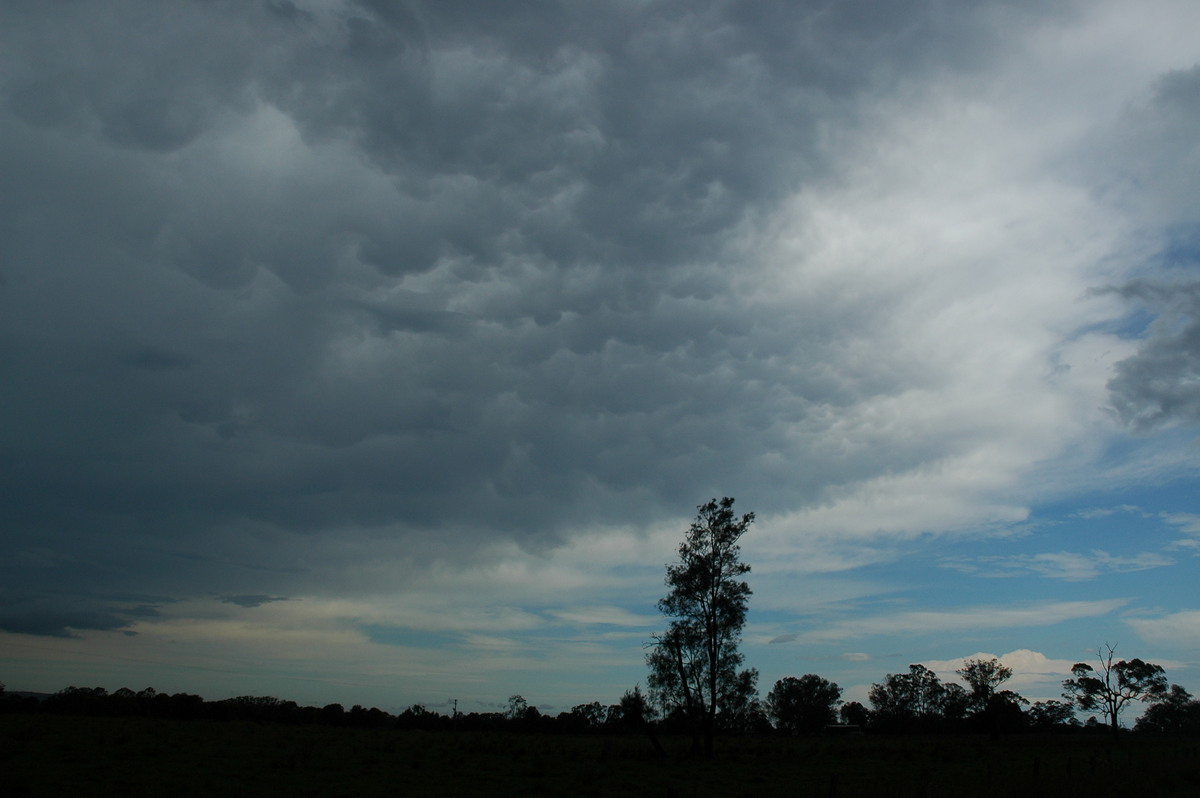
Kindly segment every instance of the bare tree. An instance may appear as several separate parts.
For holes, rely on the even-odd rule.
[[[1115,738],[1119,733],[1119,716],[1130,701],[1153,701],[1167,695],[1168,684],[1163,667],[1137,659],[1114,661],[1116,646],[1105,643],[1104,650],[1097,648],[1099,671],[1085,663],[1077,663],[1071,668],[1074,678],[1063,681],[1063,696],[1085,711],[1101,710],[1107,718]]]

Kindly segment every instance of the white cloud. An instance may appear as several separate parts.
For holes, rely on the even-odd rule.
[[[977,605],[950,610],[920,610],[852,618],[832,622],[821,628],[798,633],[795,639],[800,642],[845,640],[884,635],[892,636],[936,630],[941,633],[1047,626],[1067,621],[1106,615],[1128,604],[1130,599],[1119,598],[1087,601],[1039,601],[1000,606]]]
[[[1088,553],[1062,551],[1058,552],[1004,556],[984,556],[967,559],[946,558],[942,565],[968,574],[990,578],[1022,576],[1031,574],[1069,581],[1084,581],[1112,573],[1128,573],[1173,565],[1174,561],[1165,555],[1154,552],[1146,552],[1130,556],[1113,555],[1101,550],[1094,550]]]
[[[662,624],[661,616],[637,614],[621,607],[607,606],[588,606],[549,610],[548,614],[564,622],[586,626],[611,626],[632,627],[642,629]]]
[[[1126,619],[1126,623],[1146,642],[1162,646],[1168,646],[1175,649],[1196,652],[1200,647],[1200,610],[1183,610],[1158,617],[1131,617]]]
[[[1030,700],[1061,699],[1061,681],[1071,676],[1071,669],[1077,660],[1052,659],[1040,652],[1027,649],[1019,649],[998,655],[983,651],[949,660],[925,661],[921,663],[937,673],[944,682],[963,683],[956,672],[964,667],[967,659],[982,660],[998,659],[1013,672],[1011,678],[1003,685],[1003,689],[1013,690]]]
[[[766,268],[754,274],[759,304],[825,317],[836,307],[855,321],[838,343],[830,370],[849,389],[839,405],[815,407],[805,419],[785,426],[787,439],[803,440],[844,482],[831,482],[819,504],[794,511],[792,526],[830,537],[872,537],[972,530],[1020,522],[1028,513],[1027,499],[1056,488],[1052,462],[1094,457],[1099,435],[1117,431],[1103,410],[1111,364],[1133,351],[1131,344],[1094,328],[1120,312],[1113,298],[1083,300],[1089,286],[1111,279],[1116,267],[1106,257],[1126,233],[1122,219],[1052,168],[1067,141],[1042,134],[1047,118],[1031,118],[1002,91],[946,84],[941,94],[904,98],[905,106],[880,109],[877,129],[867,128],[861,141],[848,140],[834,155],[844,160],[840,181],[810,185],[792,198],[754,249],[767,253]]]
[[[1085,510],[1075,513],[1076,517],[1087,519],[1105,518],[1119,513],[1132,514],[1140,514],[1145,515],[1141,508],[1131,505],[1122,505],[1116,507],[1096,508]]]
[[[1167,523],[1190,535],[1195,535],[1200,536],[1200,514],[1182,513],[1165,513],[1161,516]]]

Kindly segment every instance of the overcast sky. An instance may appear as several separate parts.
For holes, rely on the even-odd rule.
[[[1200,398],[1200,6],[1191,0],[951,3],[937,0],[659,1],[115,0],[103,3],[5,0],[0,12],[0,677],[11,689],[54,690],[73,685],[292,698],[303,703],[486,710],[518,692],[546,712],[617,697],[644,677],[643,645],[657,629],[663,572],[699,503],[726,494],[759,517],[743,543],[753,595],[744,648],[764,693],[782,676],[819,673],[863,701],[869,684],[919,661],[950,677],[962,656],[997,654],[1018,672],[1011,685],[1029,698],[1056,697],[1069,668],[1103,643],[1167,666],[1169,679],[1200,692],[1198,433]]]

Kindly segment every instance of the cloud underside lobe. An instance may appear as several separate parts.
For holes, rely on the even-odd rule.
[[[948,10],[938,3],[640,4],[297,2],[129,3],[57,8],[14,1],[0,15],[0,478],[7,489],[0,524],[8,532],[0,629],[56,637],[84,630],[131,630],[163,603],[113,600],[116,587],[259,614],[318,611],[373,630],[433,623],[440,610],[333,608],[319,602],[378,597],[471,574],[507,588],[527,557],[596,557],[616,571],[709,496],[732,495],[763,519],[764,570],[848,570],[883,558],[874,546],[929,534],[987,533],[1023,522],[1036,499],[1074,488],[1125,427],[1148,433],[1198,421],[1194,182],[1198,74],[1184,59],[1187,25],[1148,22],[1161,62],[1111,63],[1124,10],[993,2]],[[633,581],[549,565],[537,574],[592,591],[567,606],[505,611],[504,619],[635,629],[642,611],[611,599]],[[1161,556],[1097,552],[948,563],[984,576],[1018,572],[1070,579],[1167,565]],[[1112,78],[1107,92],[1076,91],[1095,72]],[[624,553],[586,549],[587,541],[619,541]],[[846,547],[801,560],[817,540]]]

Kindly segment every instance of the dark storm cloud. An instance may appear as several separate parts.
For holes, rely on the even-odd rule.
[[[1157,81],[1147,102],[1135,108],[1112,153],[1117,171],[1151,217],[1147,226],[1154,225],[1162,243],[1158,251],[1146,260],[1144,270],[1162,272],[1164,277],[1141,279],[1107,291],[1154,315],[1136,354],[1118,363],[1109,387],[1114,407],[1124,421],[1141,432],[1178,423],[1193,424],[1200,421],[1200,284],[1194,280],[1200,261],[1200,192],[1194,179],[1195,167],[1200,164],[1200,145],[1194,133],[1200,123],[1200,66],[1168,73]]]
[[[717,493],[735,493],[761,512],[816,498],[826,486],[901,467],[912,455],[901,451],[813,459],[809,434],[787,436],[783,430],[868,394],[901,390],[897,378],[854,363],[833,370],[854,325],[870,321],[870,307],[848,313],[819,299],[789,310],[756,306],[744,284],[755,267],[737,245],[797,186],[828,177],[823,141],[832,125],[852,125],[864,103],[918,75],[967,73],[987,63],[1006,26],[1029,24],[1017,3],[946,12],[941,3],[610,4],[126,2],[100,4],[8,3],[0,16],[0,170],[5,176],[0,201],[0,389],[6,546],[92,552],[57,565],[53,575],[99,589],[116,581],[170,594],[173,579],[197,592],[254,598],[248,590],[292,591],[316,565],[273,545],[299,534],[400,534],[439,528],[451,541],[510,536],[533,548],[553,544],[577,524],[649,522]],[[119,615],[73,618],[49,608],[25,613],[22,629],[122,628]],[[280,583],[255,583],[267,567]],[[32,580],[8,566],[5,579]]]
[[[1136,354],[1116,364],[1116,373],[1108,384],[1115,408],[1125,422],[1142,431],[1175,423],[1195,424],[1200,421],[1200,283],[1160,284],[1138,281],[1114,292],[1126,298],[1148,305],[1157,315],[1147,337]]]
[[[225,603],[230,603],[245,608],[255,608],[268,603],[290,600],[286,597],[281,597],[271,596],[264,594],[249,595],[221,596],[219,600]]]
[[[116,631],[129,629],[137,619],[158,617],[158,609],[152,605],[122,606],[106,600],[51,595],[33,596],[7,596],[0,596],[0,629],[13,633],[69,638],[78,636],[78,632],[92,630]]]

